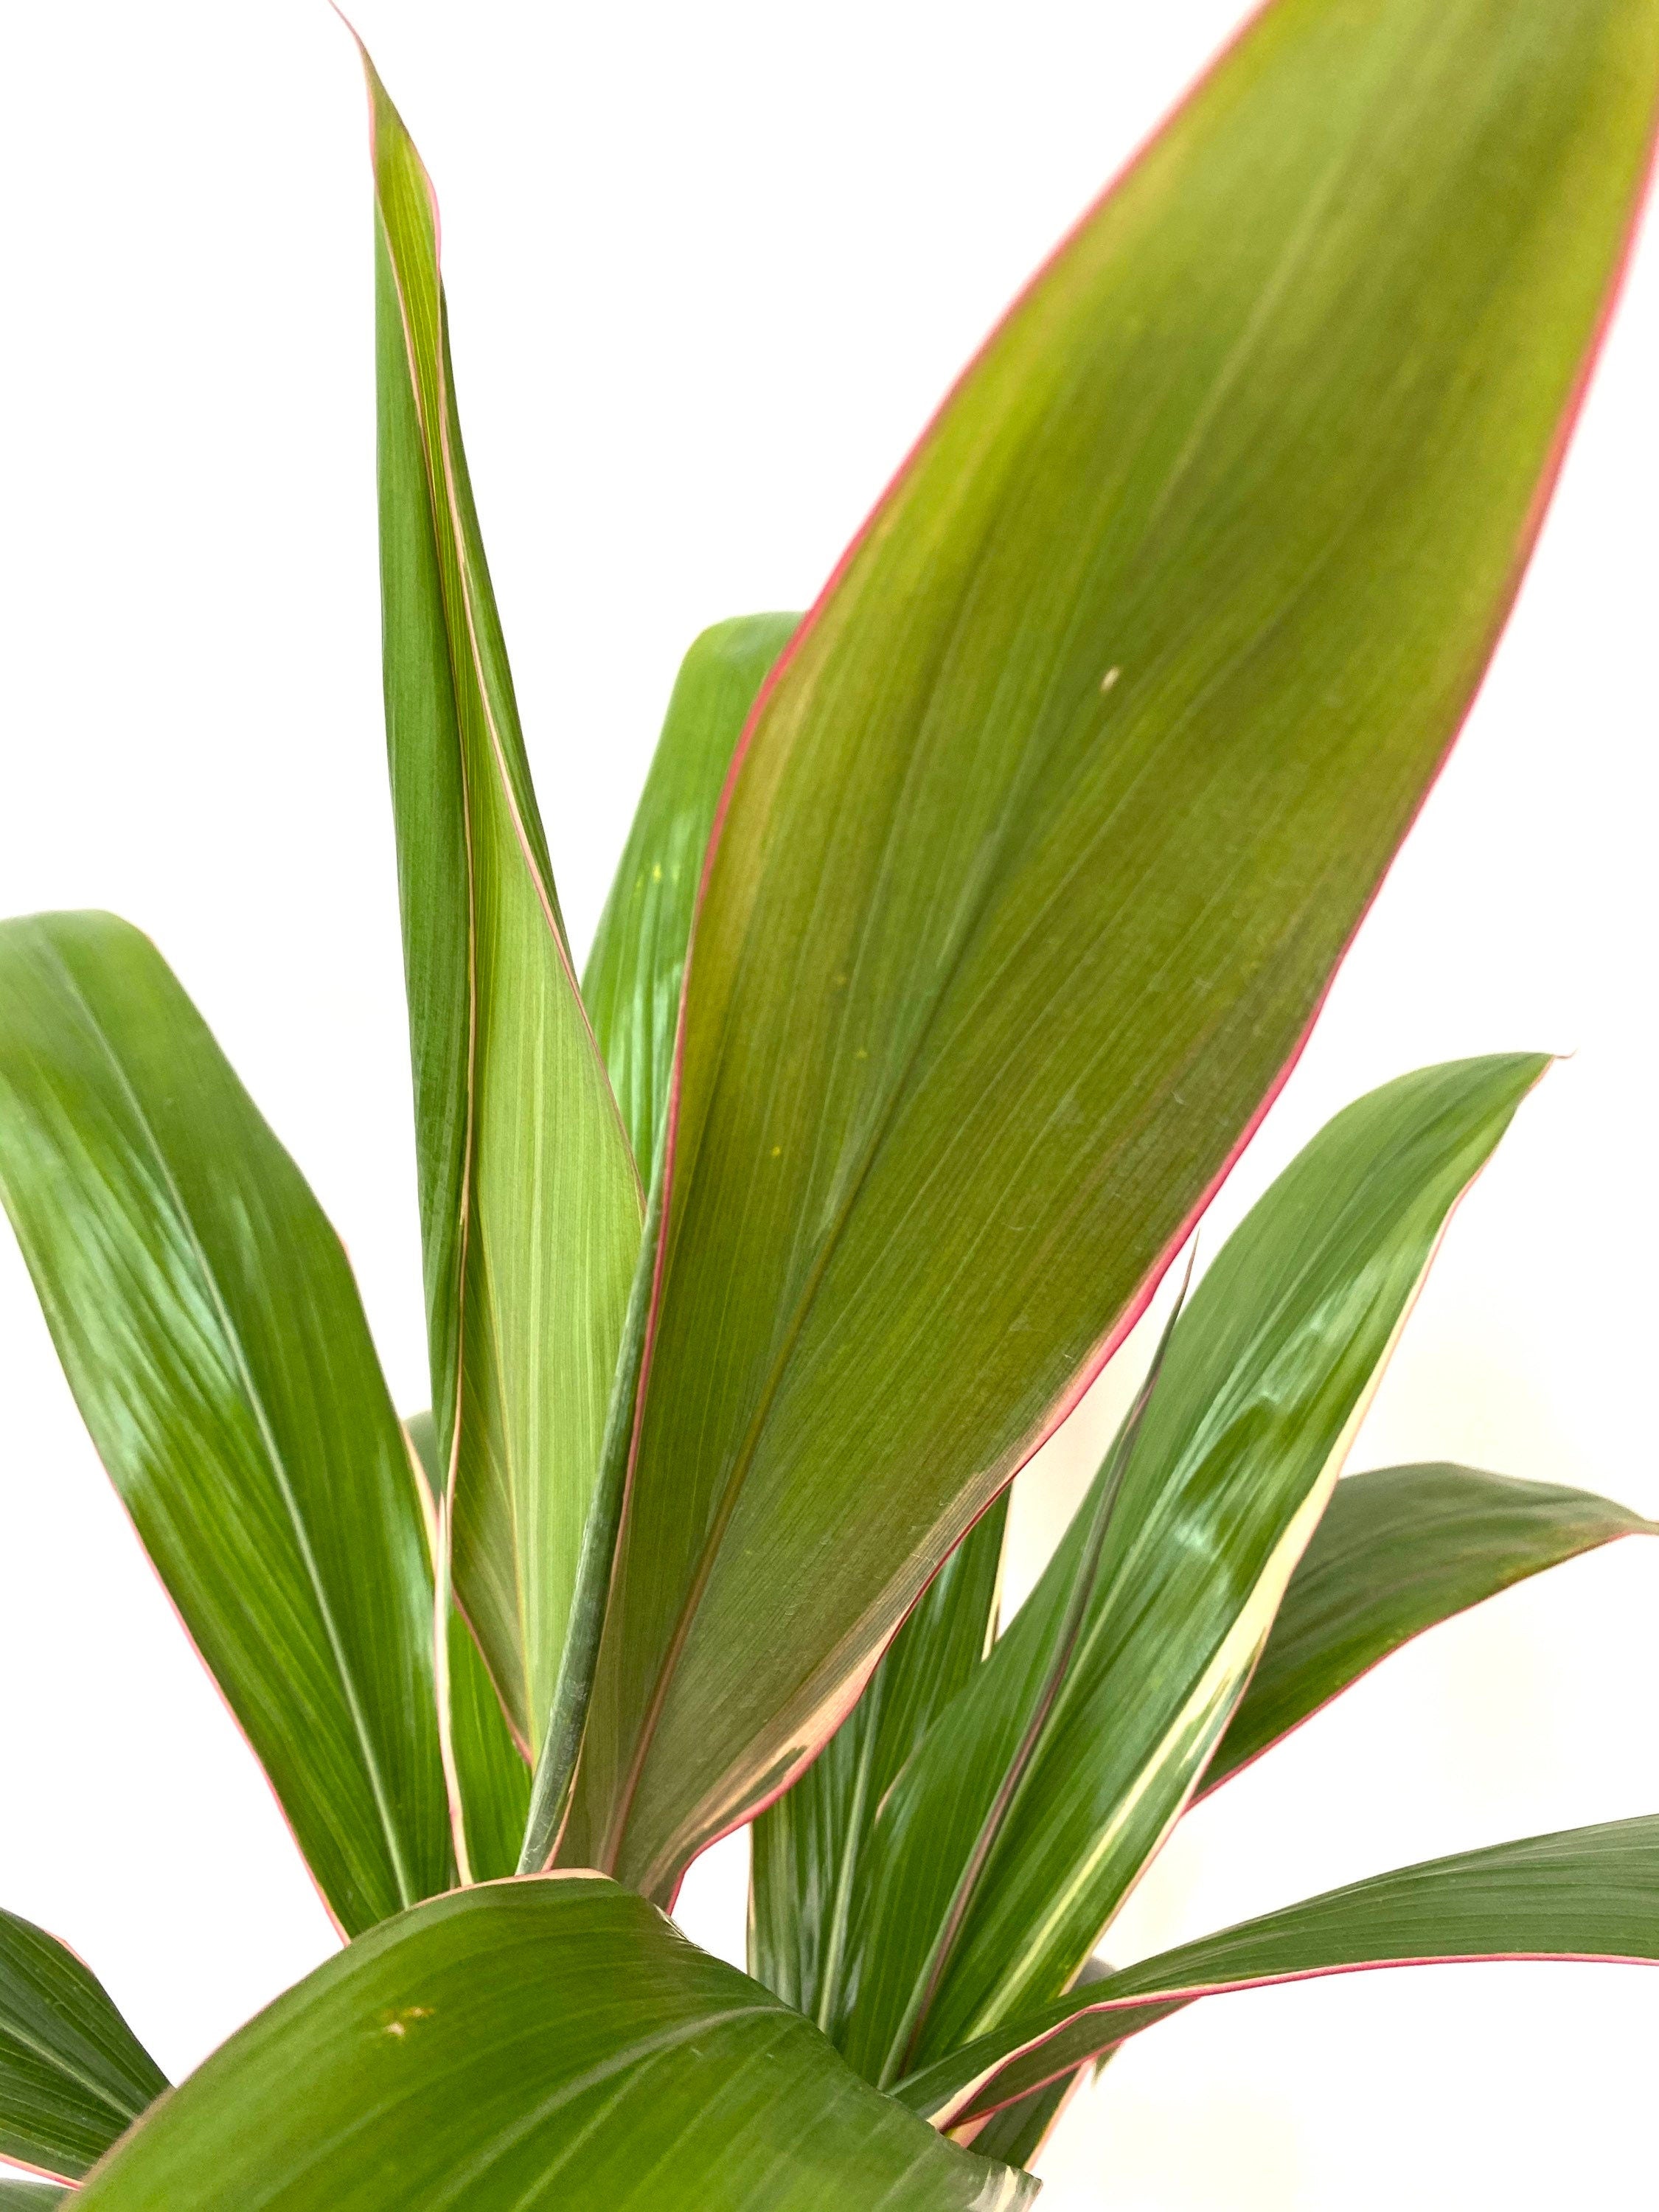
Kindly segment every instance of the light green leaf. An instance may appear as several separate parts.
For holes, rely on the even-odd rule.
[[[1411,1638],[1520,1580],[1617,1538],[1659,1530],[1640,1515],[1590,1493],[1437,1462],[1365,1473],[1341,1480],[1293,1575],[1257,1668],[1206,1771],[1199,1795],[1207,1794]]]
[[[168,2086],[165,2076],[137,2039],[94,1975],[58,1941],[21,1917],[0,1911],[0,2156],[68,2179],[78,2178]],[[55,2202],[52,2192],[32,2191],[21,2203]]]
[[[82,1416],[184,1624],[265,1769],[326,1902],[349,1936],[451,1883],[453,1871],[432,1666],[433,1585],[416,1474],[380,1372],[344,1253],[310,1192],[149,940],[113,916],[71,913],[0,924],[0,1185]]]
[[[869,1833],[885,1792],[936,1718],[981,1664],[994,1632],[1006,1502],[1000,1498],[947,1561],[890,1645],[854,1711],[805,1774],[753,1824],[749,1962],[754,1975],[823,2027],[841,2008],[840,1980]]]
[[[98,2172],[80,2201],[88,2212],[826,2212],[829,2207],[892,2207],[892,2212],[1002,2212],[1030,2201],[1031,2184],[957,2148],[854,2076],[808,2022],[738,1972],[695,1949],[646,1901],[599,1879],[563,1875],[500,1883],[456,1893],[388,1923],[318,1970],[220,2049]]]
[[[530,1793],[530,1770],[514,1736],[473,1635],[453,1595],[447,1618],[447,1672],[441,1693],[447,1698],[453,1792],[462,1809],[469,1880],[484,1881],[512,1875],[516,1869]],[[429,1412],[411,1416],[405,1426],[440,1517],[446,1509],[442,1469],[437,1455],[435,1431]]]
[[[375,178],[384,672],[410,1017],[434,1426],[448,1471],[456,1589],[518,1735],[533,1754],[553,1696],[641,1224],[641,1193],[624,1131],[580,1000],[559,913],[461,445],[438,264],[435,201],[415,149],[368,60]]]
[[[859,1924],[849,1981],[856,2002],[831,2031],[855,2067],[884,2085],[1065,1989],[1181,1811],[1258,1656],[1292,1570],[1317,1521],[1451,1211],[1547,1062],[1519,1055],[1455,1063],[1401,1079],[1344,1109],[1275,1181],[1218,1255],[1176,1323],[1100,1549],[1092,1549],[1122,1441],[1043,1577],[976,1679],[933,1730],[883,1806],[866,1859],[871,1908]]]
[[[711,827],[737,742],[763,683],[801,619],[798,614],[766,614],[730,619],[700,634],[681,665],[650,769],[583,976],[583,994],[635,1155],[648,1181],[665,1123],[686,948]]]
[[[897,2087],[898,2101],[951,2127],[994,2111],[1206,1995],[1372,1967],[1502,1958],[1659,1962],[1659,1818],[1644,1817],[1514,1842],[1400,1869],[1318,1896],[1153,1958],[1052,2004],[957,2051]]]
[[[695,1850],[775,1796],[828,1738],[938,1565],[1097,1372],[1271,1097],[1460,722],[1517,585],[1633,216],[1653,125],[1659,10],[1606,0],[1276,0],[1048,264],[965,374],[804,624],[750,725],[696,921],[686,995],[665,1273],[629,1521],[564,1852],[666,1896]]]

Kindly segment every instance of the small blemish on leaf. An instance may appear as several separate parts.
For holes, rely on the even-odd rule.
[[[1103,694],[1109,692],[1118,681],[1121,672],[1120,667],[1113,666],[1107,671],[1101,680],[1100,690]]]
[[[663,878],[663,870],[660,863],[654,863],[652,869],[652,881],[659,883]]]
[[[781,1156],[781,1146],[773,1146],[770,1157],[776,1158]]]
[[[432,2008],[416,2006],[404,2008],[394,2014],[383,2017],[384,2022],[381,2032],[386,2037],[400,2041],[407,2036],[411,2024],[432,2017]]]

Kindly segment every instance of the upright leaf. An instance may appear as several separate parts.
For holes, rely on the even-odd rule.
[[[80,2202],[90,2212],[411,2212],[414,2207],[477,2212],[796,2212],[883,2205],[901,2212],[1011,2212],[1035,2193],[1024,2179],[960,2150],[854,2076],[805,2020],[740,1973],[695,1949],[645,1901],[599,1879],[554,1876],[473,1887],[404,1915],[322,1966],[225,2045],[94,2175]]]
[[[938,1564],[1069,1407],[1122,1334],[1274,1091],[1468,705],[1517,584],[1632,221],[1653,130],[1659,12],[1614,0],[1275,0],[1049,263],[960,381],[807,619],[748,728],[697,913],[687,984],[665,1271],[635,1486],[566,1851],[665,1896],[692,1853],[776,1794],[828,1737]]]
[[[447,1613],[444,1681],[454,1789],[464,1823],[467,1877],[477,1881],[501,1878],[515,1872],[529,1799],[530,1771],[514,1736],[477,1644],[453,1595]],[[422,1412],[406,1423],[410,1439],[432,1493],[435,1516],[441,1516],[447,1506],[431,1414]]]
[[[1396,1870],[1315,1898],[1152,1958],[1002,2027],[896,2087],[896,2100],[942,2126],[956,2126],[996,2111],[1204,1996],[1375,1967],[1507,1958],[1659,1963],[1659,1818],[1644,1817],[1516,1841]]]
[[[462,447],[439,271],[436,202],[413,145],[368,59],[375,181],[384,672],[410,1019],[434,1425],[452,1495],[455,1586],[519,1737],[533,1754],[554,1690],[640,1230],[641,1198],[627,1140],[581,1002],[559,914]]]
[[[870,1897],[848,1980],[852,2008],[832,2029],[854,2064],[882,2085],[1066,1988],[1184,1805],[1257,1657],[1294,1565],[1319,1517],[1454,1204],[1484,1164],[1544,1061],[1515,1055],[1430,1068],[1385,1086],[1339,1114],[1277,1180],[1220,1252],[1176,1324],[1096,1566],[1089,1556],[1097,1505],[1089,1504],[976,1680],[941,1719],[883,1807],[866,1861]]]
[[[686,948],[711,827],[736,744],[763,681],[801,619],[798,614],[766,614],[727,620],[700,634],[682,664],[638,808],[594,940],[583,980],[583,993],[637,1161],[648,1181],[664,1127]]]
[[[169,2085],[95,1978],[61,1942],[24,1919],[0,1911],[0,2156],[68,2179],[78,2178]],[[51,2202],[51,2197],[33,2191],[23,2202]]]
[[[110,915],[70,913],[0,924],[0,1185],[82,1416],[183,1622],[263,1764],[329,1907],[349,1936],[450,1883],[453,1869],[433,1685],[433,1584],[414,1474],[339,1240],[149,939]]]
[[[951,1555],[891,1644],[853,1711],[804,1776],[753,1824],[749,1961],[754,1975],[823,2027],[836,2018],[854,1905],[865,1884],[864,1856],[875,1817],[889,1787],[931,1725],[982,1663],[994,1632],[1006,1502],[1000,1498]]]
[[[1590,1493],[1443,1464],[1426,1464],[1358,1474],[1340,1482],[1293,1575],[1259,1663],[1204,1775],[1200,1795],[1207,1794],[1411,1638],[1526,1577],[1626,1534],[1659,1532],[1640,1515]]]

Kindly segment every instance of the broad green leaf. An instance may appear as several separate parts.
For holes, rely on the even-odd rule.
[[[1042,1580],[975,1680],[945,1715],[894,1787],[878,1821],[866,1863],[870,1906],[855,1933],[852,2011],[830,2029],[854,2066],[883,2085],[1064,1990],[1181,1811],[1255,1662],[1296,1562],[1314,1529],[1451,1211],[1547,1063],[1518,1055],[1449,1064],[1398,1079],[1345,1109],[1291,1164],[1231,1237],[1176,1324],[1099,1550],[1092,1532],[1116,1473],[1121,1441]]]
[[[222,2047],[97,2172],[80,2201],[88,2212],[820,2212],[830,2207],[893,2207],[893,2212],[1000,2212],[1030,2201],[1030,2183],[959,2149],[854,2077],[807,2021],[740,1973],[694,1948],[646,1901],[599,1878],[558,1875],[474,1887],[435,1901],[377,1930],[309,1976]]]
[[[823,2027],[840,2010],[840,1977],[871,1827],[887,1790],[929,1727],[981,1664],[994,1634],[1006,1501],[1000,1498],[948,1560],[890,1644],[854,1709],[804,1776],[753,1824],[749,1962],[754,1975]]]
[[[384,674],[410,1020],[434,1424],[449,1481],[455,1587],[517,1733],[533,1753],[553,1695],[640,1231],[641,1198],[627,1139],[581,1002],[559,914],[462,448],[439,272],[436,204],[416,151],[368,59],[375,181]]]
[[[777,1794],[829,1736],[938,1565],[1098,1371],[1273,1092],[1467,707],[1518,581],[1633,218],[1654,120],[1659,11],[1613,0],[1276,0],[1058,252],[967,371],[807,618],[747,729],[697,912],[686,986],[665,1269],[635,1487],[565,1852],[665,1896],[691,1854]]]
[[[583,993],[635,1157],[648,1179],[664,1128],[686,949],[709,835],[734,749],[762,684],[800,620],[799,614],[768,614],[730,619],[700,634],[682,663],[652,764],[583,976]]]
[[[1590,1493],[1437,1462],[1356,1474],[1340,1481],[1291,1581],[1255,1674],[1206,1769],[1199,1795],[1207,1794],[1411,1638],[1525,1577],[1626,1534],[1659,1532],[1641,1515]]]
[[[0,2156],[70,2180],[80,2177],[168,2085],[93,1973],[58,1941],[21,1917],[0,1911]],[[21,2202],[51,2203],[51,2196],[33,2191]]]
[[[471,1631],[459,1607],[451,1602],[447,1613],[445,1680],[453,1786],[463,1812],[467,1879],[483,1881],[509,1875],[516,1869],[530,1791],[530,1770],[513,1735]],[[409,1437],[433,1497],[434,1514],[441,1519],[447,1504],[434,1425],[429,1413],[420,1413],[406,1422]]]
[[[955,2126],[996,2109],[1206,1995],[1374,1967],[1503,1958],[1659,1963],[1659,1817],[1644,1817],[1513,1842],[1395,1870],[1311,1899],[1145,1961],[1019,2020],[957,2051],[897,2087],[896,2100],[941,2125]]]
[[[432,1666],[433,1588],[417,1485],[342,1248],[297,1170],[262,1119],[179,984],[147,938],[110,915],[68,913],[0,924],[0,1185],[82,1416],[184,1624],[265,1769],[326,1903],[348,1936],[450,1884],[453,1871]]]

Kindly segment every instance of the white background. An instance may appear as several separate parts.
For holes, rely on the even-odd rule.
[[[0,909],[108,904],[155,935],[347,1238],[399,1402],[425,1400],[392,850],[379,719],[368,179],[356,58],[323,0],[82,0],[74,8],[9,9],[0,36],[0,198],[7,211]],[[552,6],[529,0],[362,0],[360,20],[440,185],[461,405],[562,892],[580,950],[592,928],[680,650],[701,625],[735,611],[805,605],[951,376],[1021,279],[1232,26],[1233,0],[983,0]],[[1634,273],[1529,583],[1468,732],[1341,978],[1309,1054],[1216,1211],[1227,1222],[1325,1116],[1360,1088],[1437,1056],[1541,1044],[1577,1056],[1553,1073],[1460,1217],[1354,1462],[1443,1455],[1601,1488],[1655,1512],[1652,921],[1659,259],[1650,243]],[[333,1941],[252,1761],[182,1641],[81,1431],[10,1243],[0,1252],[1,1901],[58,1930],[91,1960],[165,2065],[184,2069]],[[1632,1968],[1490,1966],[1366,1977],[1214,2002],[1135,2044],[1065,2127],[1047,2162],[1054,2212],[1652,2205],[1659,1978]],[[1190,1822],[1112,1936],[1118,1958],[1405,1859],[1659,1806],[1659,1550],[1632,1541],[1518,1589],[1396,1659]],[[687,1922],[719,1947],[737,1943],[741,1844],[693,1877]],[[1099,1407],[1051,1454],[1054,1495],[1090,1463]],[[1021,1528],[1028,1565],[1046,1508],[1028,1495]]]

